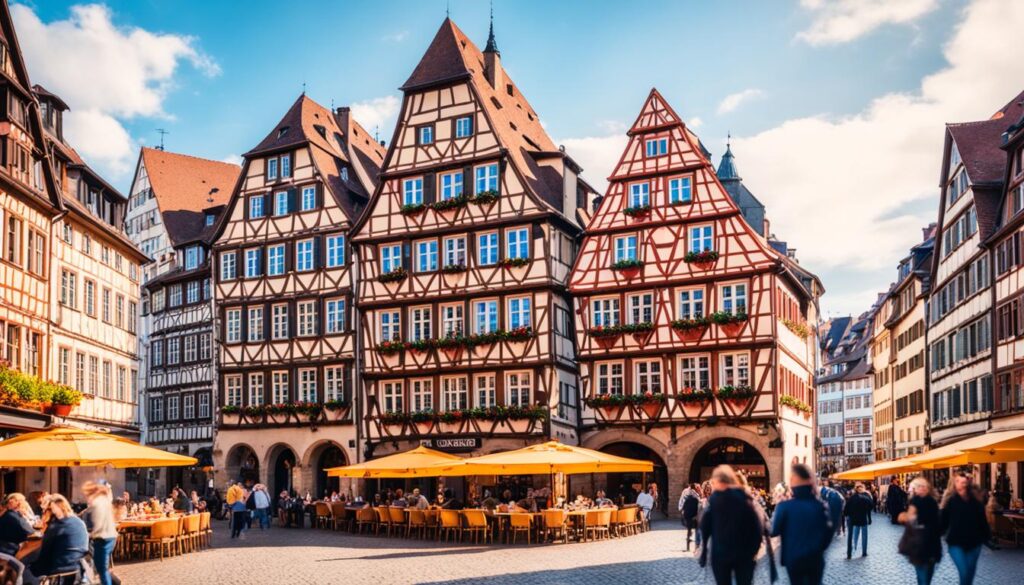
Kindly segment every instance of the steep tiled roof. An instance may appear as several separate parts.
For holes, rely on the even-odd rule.
[[[244,156],[285,149],[309,142],[344,160],[347,158],[338,139],[338,129],[331,112],[303,93],[293,104],[279,122],[263,140]]]
[[[140,156],[144,165],[166,229],[173,245],[177,245],[197,239],[204,232],[205,220],[202,210],[208,207],[224,204],[230,197],[241,170],[238,165],[216,161],[144,147]]]
[[[1002,181],[1005,171],[1006,153],[1000,149],[1003,133],[1024,115],[1024,93],[1023,91],[993,115],[990,119],[982,121],[948,124],[949,131],[955,142],[972,184],[998,183]]]

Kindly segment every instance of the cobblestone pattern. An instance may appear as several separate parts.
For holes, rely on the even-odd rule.
[[[713,583],[710,569],[701,569],[693,555],[682,550],[683,532],[674,520],[656,521],[651,532],[628,538],[580,544],[485,546],[352,535],[320,530],[274,528],[265,532],[251,530],[240,541],[229,540],[226,522],[215,522],[214,549],[161,561],[118,564],[114,572],[127,584],[229,585],[286,584],[368,584],[521,585],[584,585],[636,583],[647,585]],[[881,582],[887,585],[914,584],[914,569],[895,551],[900,531],[878,515],[870,528],[869,557],[845,560],[845,541],[836,543],[829,549],[825,583],[829,585],[861,585]],[[991,550],[984,548],[976,581],[978,585],[1020,584],[1024,565],[1024,550]],[[934,585],[957,584],[955,567],[946,554],[937,569]],[[766,560],[759,561],[756,584],[769,584]],[[788,583],[783,569],[779,584]]]

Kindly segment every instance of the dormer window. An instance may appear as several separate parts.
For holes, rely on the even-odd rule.
[[[289,128],[288,126],[285,126],[278,129],[278,139],[282,138],[288,134]]]
[[[346,168],[342,168],[341,171],[340,175],[342,180],[344,181],[348,181],[348,169]]]
[[[654,139],[650,139],[646,141],[646,157],[657,157],[667,154],[667,138],[658,138]]]
[[[205,218],[204,225],[208,227],[213,225],[215,221],[215,215],[213,214],[205,214]]]
[[[326,139],[326,130],[324,126],[320,125],[314,125],[314,128],[320,136]]]
[[[418,141],[420,145],[428,145],[434,142],[433,130],[433,126],[423,126],[419,128],[418,135]]]
[[[471,136],[473,133],[473,120],[471,116],[456,118],[455,125],[455,134],[456,138],[465,138]]]

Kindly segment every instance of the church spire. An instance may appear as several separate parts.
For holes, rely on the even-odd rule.
[[[727,149],[723,155],[717,171],[717,175],[720,181],[737,180],[741,179],[738,173],[735,163],[735,158],[731,150],[731,132],[727,138]]]
[[[498,50],[494,33],[493,20],[493,1],[490,8],[490,22],[489,35],[484,52],[485,53],[494,53],[500,55],[500,51]]]

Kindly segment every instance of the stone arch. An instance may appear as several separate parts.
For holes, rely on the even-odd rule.
[[[267,449],[264,462],[268,487],[275,501],[282,490],[295,490],[299,487],[298,482],[299,477],[296,468],[299,463],[297,452],[291,445],[283,442],[277,442]]]
[[[764,461],[766,468],[766,481],[768,486],[781,480],[782,461],[780,448],[774,454],[768,445],[770,440],[769,436],[763,436],[747,428],[724,425],[715,425],[700,428],[680,437],[673,449],[672,464],[676,469],[676,474],[685,482],[689,480],[691,465],[702,449],[711,442],[720,439],[731,439],[741,441],[753,448]]]
[[[609,444],[622,442],[639,444],[650,449],[660,456],[667,465],[670,452],[663,443],[647,434],[634,429],[621,429],[623,430],[603,431],[595,434],[585,439],[581,446],[590,449],[599,450]]]
[[[348,453],[340,443],[326,438],[315,442],[307,448],[301,459],[301,464],[303,484],[312,494],[316,498],[322,497],[325,490],[339,490],[348,485],[343,486],[339,478],[328,478],[323,470],[329,467],[347,465],[351,463]]]
[[[261,464],[255,449],[247,443],[237,443],[228,450],[225,460],[225,468],[227,475],[227,479],[233,481],[238,480],[255,483],[259,481]]]

